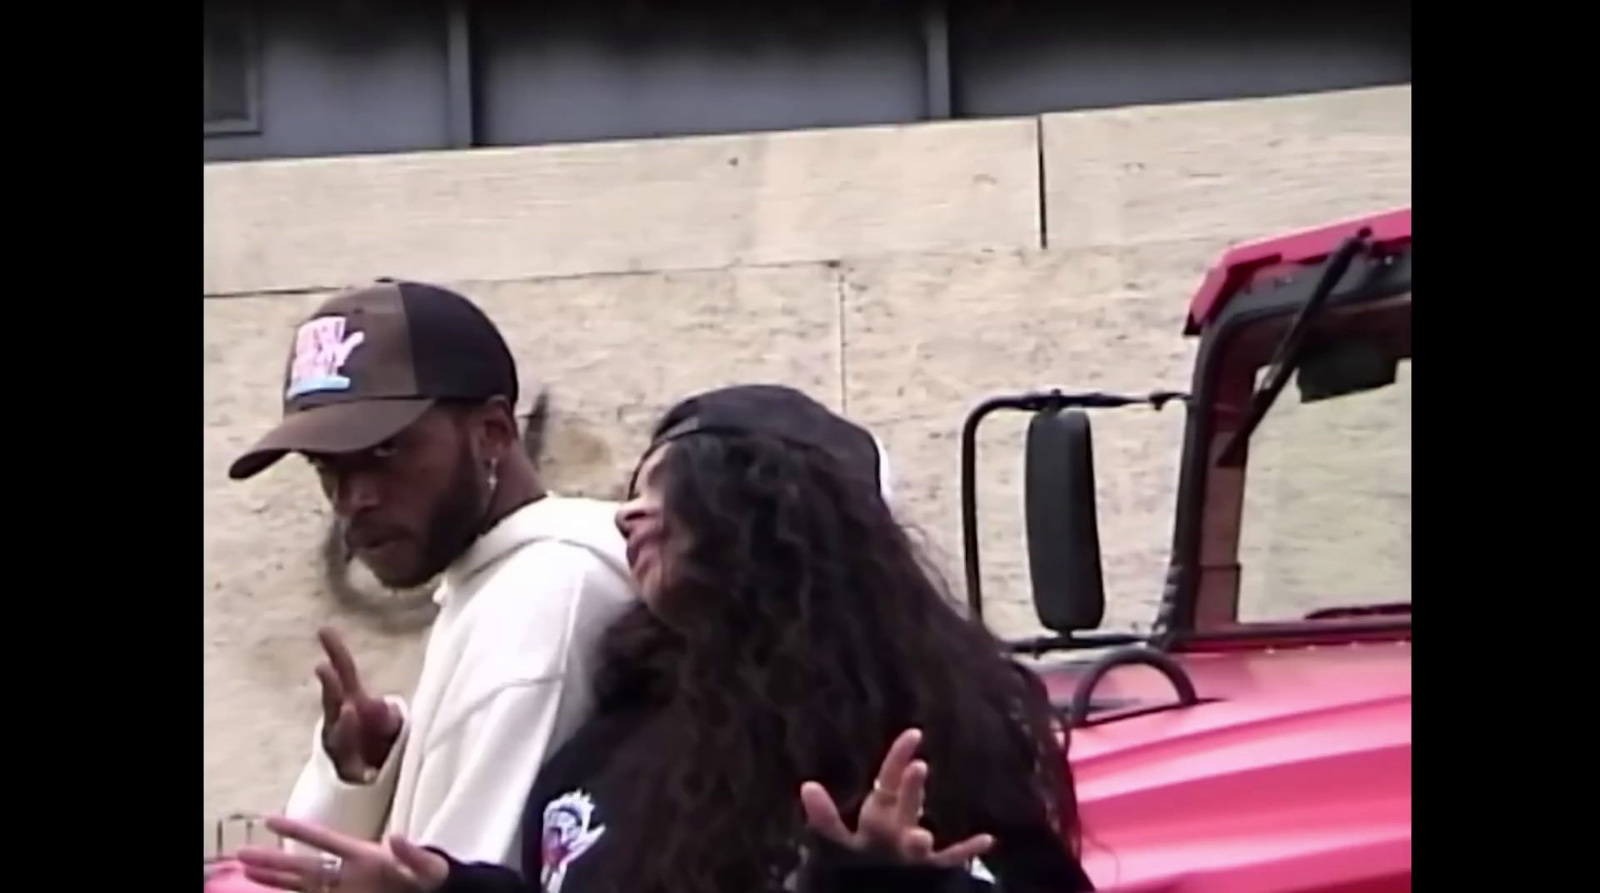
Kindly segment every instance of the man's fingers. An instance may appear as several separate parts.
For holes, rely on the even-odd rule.
[[[361,746],[361,723],[354,706],[347,702],[342,706],[334,723],[326,736],[326,744],[329,755],[342,776],[349,780],[357,779],[363,775],[367,765]]]
[[[837,844],[853,848],[855,844],[855,836],[844,823],[831,796],[823,786],[815,782],[808,781],[801,786],[801,801],[806,816],[807,824],[813,831]]]
[[[340,707],[328,735],[330,746],[335,752],[355,754],[359,752],[360,718],[354,706],[347,702]]]
[[[350,858],[360,853],[362,847],[368,844],[356,838],[319,826],[281,816],[273,816],[266,820],[267,828],[280,837],[296,841],[342,858]]]
[[[916,729],[907,729],[900,734],[891,745],[881,765],[877,778],[877,792],[893,797],[898,795],[903,775],[921,742],[921,731]]]
[[[323,662],[316,667],[315,674],[320,685],[322,705],[326,722],[331,724],[337,717],[341,706],[344,700],[344,691],[336,673],[329,663]]]
[[[987,834],[979,834],[930,855],[924,860],[929,864],[947,868],[959,867],[987,853],[994,846],[994,838]]]
[[[365,696],[354,660],[338,631],[331,627],[324,627],[319,630],[318,637],[341,684],[345,695],[350,698],[359,700]]]
[[[357,703],[355,708],[359,719],[359,755],[365,767],[375,767],[384,765],[392,748],[400,723],[399,712],[382,700],[369,698]]]
[[[363,728],[369,734],[386,739],[398,732],[401,722],[399,712],[386,701],[380,698],[366,698],[358,703],[358,710]]]

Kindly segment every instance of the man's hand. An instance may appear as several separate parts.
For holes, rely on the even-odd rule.
[[[319,639],[329,659],[316,668],[316,675],[320,683],[324,713],[323,744],[341,779],[352,784],[369,784],[389,755],[402,725],[401,713],[382,699],[368,695],[362,685],[353,659],[341,636],[334,629],[326,627],[319,631]]]

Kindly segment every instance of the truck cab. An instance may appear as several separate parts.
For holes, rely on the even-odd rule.
[[[1028,412],[1024,496],[1032,597],[1046,635],[1008,643],[1030,661],[1055,701],[1069,746],[1083,826],[1082,861],[1101,890],[1254,893],[1377,893],[1411,889],[1410,361],[1411,357],[1411,212],[1404,209],[1236,247],[1211,268],[1191,302],[1183,335],[1199,339],[1190,389],[1134,395],[1045,391],[992,398],[973,410],[963,434],[963,510],[969,606],[980,619],[983,610],[973,478],[976,429],[994,411]],[[1147,633],[1100,629],[1105,614],[1090,419],[1098,411],[1138,411],[1139,406],[1186,412],[1170,561],[1156,614]]]

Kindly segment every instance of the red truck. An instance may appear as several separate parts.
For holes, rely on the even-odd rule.
[[[998,397],[978,405],[968,418],[962,436],[963,514],[968,600],[974,615],[983,617],[974,475],[976,432],[983,418],[1001,409],[1028,413],[1024,500],[1033,601],[1048,636],[1009,643],[1018,654],[1030,654],[1071,733],[1070,750],[1084,827],[1083,861],[1100,890],[1130,893],[1400,893],[1411,889],[1411,701],[1409,368],[1411,352],[1411,213],[1409,208],[1234,248],[1211,269],[1191,303],[1185,334],[1199,338],[1191,390],[1135,396],[1054,391]],[[1101,630],[1105,607],[1088,409],[1170,405],[1186,411],[1170,563],[1152,629],[1143,635]],[[1300,449],[1276,470],[1335,464],[1362,472],[1354,476],[1306,474],[1277,492],[1286,510],[1266,518],[1251,510],[1251,449],[1274,423],[1274,407],[1301,412]],[[1288,543],[1285,555],[1242,549],[1253,522]],[[1261,591],[1282,617],[1241,610],[1246,583]]]

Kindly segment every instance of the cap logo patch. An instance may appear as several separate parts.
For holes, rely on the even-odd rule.
[[[340,315],[314,319],[304,324],[297,331],[285,400],[315,392],[348,390],[352,384],[351,379],[340,371],[347,362],[352,352],[364,342],[365,334],[359,331],[346,334],[346,319]]]

